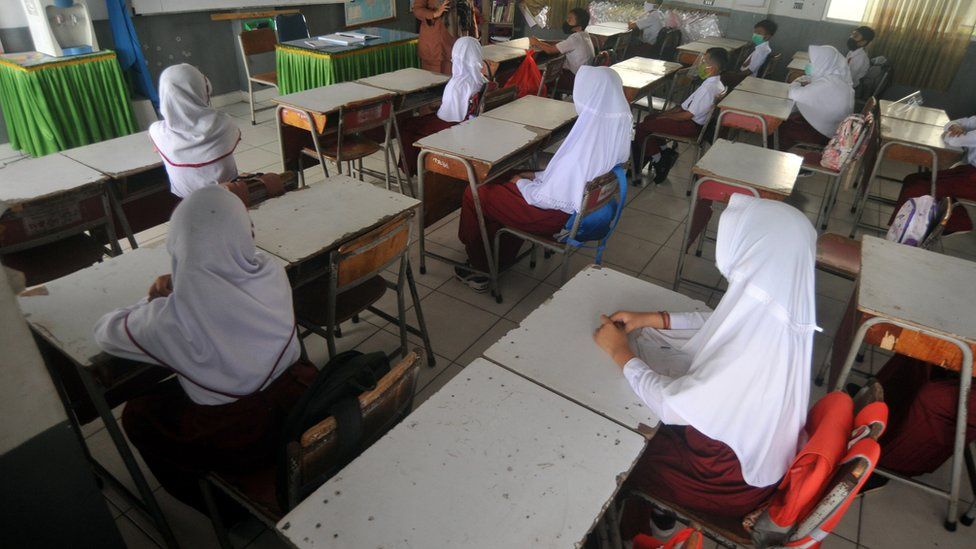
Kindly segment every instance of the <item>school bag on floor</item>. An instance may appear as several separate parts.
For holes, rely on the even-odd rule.
[[[855,153],[854,148],[862,134],[868,127],[872,119],[872,115],[863,116],[859,114],[853,114],[844,119],[833,136],[824,149],[821,159],[821,166],[838,172],[850,156]],[[861,144],[862,149],[868,145],[866,138]]]
[[[542,75],[534,58],[534,50],[528,50],[524,59],[517,70],[512,75],[506,83],[504,87],[516,87],[518,91],[517,96],[519,98],[528,95],[535,95],[539,89],[540,84],[542,80]],[[544,88],[541,94],[545,95],[546,92]]]
[[[928,234],[929,230],[936,218],[938,209],[938,204],[935,198],[929,194],[907,200],[900,209],[890,226],[886,236],[887,240],[911,246],[919,246],[924,240]]]

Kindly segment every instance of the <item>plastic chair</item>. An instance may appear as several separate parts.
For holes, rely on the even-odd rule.
[[[250,60],[250,56],[274,52],[277,41],[274,29],[268,28],[262,28],[255,30],[241,32],[238,38],[247,78],[248,92],[252,125],[256,125],[255,114],[253,85],[256,83],[260,85],[278,88],[278,78],[276,70],[253,74]]]
[[[560,55],[547,61],[543,68],[539,89],[535,95],[542,96],[543,89],[547,90],[546,96],[551,98],[555,97],[559,80],[565,65],[566,59],[565,55]]]
[[[410,239],[415,211],[411,210],[367,233],[348,242],[330,254],[328,275],[295,289],[293,298],[301,337],[314,333],[327,340],[329,357],[337,355],[335,339],[338,326],[346,320],[358,321],[358,314],[367,310],[390,322],[396,322],[399,327],[401,344],[400,351],[406,356],[408,332],[420,336],[427,352],[429,365],[433,368],[435,360],[408,256]],[[394,317],[373,306],[389,289],[395,290],[397,295],[397,316]],[[407,325],[404,287],[410,292],[419,329]],[[388,282],[382,275],[383,271],[398,263],[398,275],[395,283]]]
[[[340,448],[338,426],[335,418],[328,416],[304,432],[299,443],[290,442],[286,448],[286,470],[280,477],[286,479],[283,486],[278,486],[279,464],[270,464],[264,469],[244,474],[211,473],[199,482],[220,546],[226,549],[232,548],[229,535],[214,501],[214,487],[229,496],[243,507],[270,529],[288,512],[328,480],[337,467],[341,465],[342,453]],[[413,351],[396,364],[372,389],[364,392],[358,397],[362,418],[363,437],[360,446],[354,449],[355,455],[359,455],[410,413],[418,376],[419,351]],[[287,501],[287,508],[281,508],[280,500]]]
[[[530,269],[536,267],[537,247],[541,245],[548,253],[558,253],[563,255],[561,270],[561,283],[565,283],[569,276],[569,259],[572,253],[583,247],[593,247],[596,251],[594,264],[602,264],[602,256],[607,241],[612,235],[617,225],[626,201],[627,178],[625,166],[619,164],[609,172],[588,182],[585,187],[579,212],[572,217],[573,222],[566,233],[559,238],[535,234],[505,226],[496,232],[493,244],[493,259],[497,272],[500,272],[499,257],[500,240],[505,233],[531,243]],[[610,203],[617,199],[616,211],[605,232],[595,246],[588,246],[576,239],[583,220]],[[502,295],[499,288],[496,294],[496,302],[502,303]]]
[[[279,42],[288,42],[290,41],[309,38],[310,36],[305,17],[302,13],[293,13],[291,14],[279,14],[275,16],[275,25]]]
[[[481,99],[478,110],[479,116],[485,112],[504,105],[514,101],[517,97],[518,89],[514,86],[490,89],[486,89],[484,93],[480,96]]]

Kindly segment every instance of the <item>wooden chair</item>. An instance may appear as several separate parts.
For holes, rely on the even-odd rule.
[[[768,79],[774,74],[782,60],[782,52],[776,52],[770,54],[760,72],[759,78]]]
[[[639,99],[632,104],[632,108],[636,110],[638,115],[636,121],[640,123],[640,113],[662,112],[674,106],[680,102],[674,98],[684,98],[689,95],[693,84],[692,71],[692,67],[686,67],[675,72],[666,97],[660,97],[648,95]]]
[[[542,79],[536,95],[541,96],[544,88],[547,91],[546,96],[551,98],[555,97],[559,80],[565,65],[566,59],[565,55],[560,55],[547,61],[544,65],[542,73]]]
[[[632,43],[634,39],[634,31],[630,31],[619,35],[618,35],[612,49],[615,53],[615,60],[617,63],[626,59]]]
[[[252,73],[250,56],[274,52],[277,42],[277,38],[274,30],[270,28],[263,28],[250,31],[243,31],[238,37],[239,44],[247,77],[249,100],[252,126],[256,124],[255,116],[253,83],[278,89],[278,78],[276,70],[262,73]]]
[[[212,522],[221,546],[228,549],[232,547],[229,536],[214,502],[214,488],[228,495],[271,529],[289,511],[329,479],[327,474],[335,470],[341,458],[337,420],[330,416],[324,418],[304,433],[299,442],[289,442],[286,448],[286,469],[282,477],[286,479],[284,486],[278,486],[278,464],[271,464],[263,470],[237,475],[214,473],[207,475],[200,483]],[[363,420],[363,440],[356,453],[360,454],[408,415],[412,408],[418,375],[420,352],[415,351],[408,354],[385,375],[373,389],[363,392],[358,398]],[[278,502],[283,499],[287,502],[287,508],[282,508]],[[284,498],[279,497],[278,490],[284,490]]]
[[[665,28],[660,32],[655,44],[654,49],[655,54],[650,57],[668,61],[676,61],[678,47],[681,43],[682,35],[681,30],[677,28]]]
[[[517,97],[518,89],[514,86],[488,89],[480,96],[481,99],[478,111],[479,116],[485,112],[504,105],[514,101]]]
[[[399,327],[401,343],[400,350],[406,356],[408,332],[420,336],[426,349],[430,366],[434,366],[435,357],[432,351],[419,297],[408,257],[410,240],[415,212],[412,210],[348,242],[329,255],[329,275],[295,289],[293,296],[301,338],[313,332],[327,340],[329,357],[337,355],[335,339],[338,326],[346,320],[358,321],[358,315],[367,310],[390,322],[396,322]],[[373,306],[389,289],[395,290],[397,295],[397,316],[394,317]],[[405,290],[410,292],[419,329],[408,326],[406,317]],[[382,275],[385,269],[398,263],[398,275],[395,283],[388,282]]]
[[[615,58],[615,54],[613,49],[607,49],[598,52],[595,56],[591,64],[592,66],[601,67],[608,67],[612,65]]]

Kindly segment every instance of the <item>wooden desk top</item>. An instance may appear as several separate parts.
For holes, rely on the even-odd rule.
[[[344,175],[335,175],[323,181],[259,204],[249,212],[253,223],[256,243],[260,248],[282,259],[289,265],[294,265],[331,250],[404,212],[420,205],[418,200],[365,183]]]
[[[611,69],[615,71],[620,77],[628,100],[632,102],[640,96],[642,91],[649,88],[666,77],[665,75],[637,71],[612,65]],[[627,90],[631,90],[630,93],[626,93]]]
[[[658,424],[659,420],[644,404],[634,392],[618,367],[592,340],[593,331],[600,325],[600,315],[622,310],[650,311],[665,310],[679,312],[708,311],[706,304],[670,290],[610,269],[592,266],[585,269],[570,280],[546,302],[528,316],[518,328],[512,330],[485,352],[487,358],[634,431],[644,432]]]
[[[532,539],[542,548],[579,548],[645,447],[644,438],[484,359],[476,359],[415,411],[279,521],[275,529],[297,548],[374,548],[523,547]]]
[[[42,157],[20,160],[9,164],[0,170],[0,200],[11,207],[31,201],[50,197],[91,185],[103,182],[108,179],[105,175],[74,160],[60,154],[53,154]]]
[[[795,102],[789,99],[784,99],[771,96],[747,92],[736,88],[717,105],[722,110],[729,110],[757,114],[780,120],[786,120],[791,115]]]
[[[683,68],[682,64],[643,57],[633,57],[612,65],[614,67],[648,73],[663,75],[669,75]]]
[[[891,118],[883,117],[881,123],[881,138],[883,142],[898,142],[922,146],[938,151],[949,151],[962,154],[962,148],[951,146],[945,143],[942,137],[944,131],[943,127]]]
[[[389,91],[356,82],[343,82],[277,97],[273,99],[274,102],[319,114],[325,114],[337,111],[341,108],[352,103],[381,97],[390,93]]]
[[[726,48],[730,50],[736,50],[748,45],[748,41],[718,36],[707,36],[700,39],[701,43],[702,42]]]
[[[744,79],[736,88],[736,90],[757,94],[765,95],[782,99],[789,99],[788,95],[789,91],[789,84],[779,81],[758,78],[751,76]]]
[[[446,84],[450,80],[449,76],[417,68],[406,68],[382,74],[357,80],[358,83],[400,94],[409,94]]]
[[[159,153],[155,151],[147,130],[130,135],[76,148],[63,151],[59,154],[69,157],[112,178],[117,179],[152,169],[162,167],[163,163]]]
[[[891,118],[936,126],[943,128],[951,121],[944,110],[929,107],[919,106],[911,106],[900,104],[886,100],[880,100],[880,110],[883,117]]]
[[[163,238],[116,257],[108,258],[103,261],[59,279],[48,282],[33,290],[30,295],[17,298],[26,318],[39,334],[79,366],[87,367],[93,364],[93,358],[102,353],[92,336],[95,323],[104,315],[118,308],[132,305],[147,295],[149,287],[158,276],[171,272],[172,263]]]
[[[527,95],[508,104],[485,112],[482,116],[500,120],[523,124],[551,132],[573,122],[577,117],[575,106],[572,102],[558,100],[530,95]]]
[[[693,168],[692,173],[698,176],[708,176],[749,186],[784,198],[791,194],[802,165],[802,158],[797,155],[747,144],[718,139]]]
[[[482,47],[483,59],[497,63],[501,63],[521,58],[525,56],[525,50],[497,44],[490,44]]]
[[[516,123],[485,116],[481,116],[458,124],[442,131],[420,139],[414,145],[419,148],[452,154],[466,159],[490,165],[495,165],[530,146],[540,142],[548,136],[548,132],[526,126],[520,123]]]
[[[972,287],[976,277],[976,262],[966,260],[865,235],[862,242],[861,267],[858,297],[858,309],[873,315],[900,321],[921,328],[926,328],[940,334],[958,338],[972,345],[976,344],[976,294]]]

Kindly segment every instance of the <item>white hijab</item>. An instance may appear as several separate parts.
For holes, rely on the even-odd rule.
[[[572,129],[543,172],[538,172],[533,180],[520,179],[517,184],[527,202],[539,208],[559,210],[571,214],[579,210],[586,183],[596,177],[605,174],[618,164],[626,162],[630,155],[630,146],[633,121],[630,106],[623,93],[622,82],[618,74],[608,67],[582,66],[574,80],[573,99],[578,117]]]
[[[209,80],[194,66],[187,64],[178,64],[165,69],[160,77],[160,111],[164,119],[154,123],[149,128],[150,138],[166,163],[177,167],[198,167],[215,162],[233,153],[240,138],[240,131],[229,116],[214,109],[209,105],[211,88]]]
[[[687,374],[674,378],[656,376],[665,423],[689,425],[710,438],[725,443],[737,454],[746,483],[758,487],[773,485],[783,477],[796,453],[807,414],[815,322],[815,264],[816,232],[807,218],[798,210],[783,203],[735,194],[720,219],[716,254],[719,271],[729,280],[729,287],[717,308],[680,351],[691,362]]]
[[[833,46],[809,46],[809,53],[812,70],[809,84],[802,86],[796,80],[790,87],[789,97],[796,101],[796,105],[802,115],[818,132],[827,137],[832,137],[843,120],[854,111],[854,94],[850,70],[846,59]]]
[[[447,122],[462,122],[468,115],[470,97],[479,92],[487,81],[482,73],[483,54],[481,44],[474,37],[463,37],[454,42],[452,53],[452,75],[443,92],[442,102],[437,114],[439,118]]]
[[[265,387],[296,360],[300,351],[296,336],[291,287],[284,269],[255,246],[251,223],[244,205],[235,195],[220,186],[207,186],[195,191],[182,201],[172,215],[166,247],[172,256],[172,295],[155,299],[132,310],[124,322],[129,338],[147,355],[178,373],[181,384],[191,396],[203,390],[232,398],[247,396]]]

